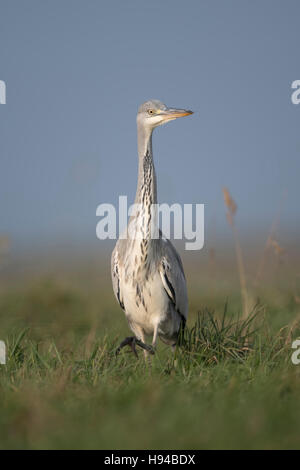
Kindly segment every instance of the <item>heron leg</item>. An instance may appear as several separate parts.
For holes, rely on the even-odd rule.
[[[130,337],[126,337],[120,344],[116,351],[116,355],[118,355],[122,348],[128,345],[130,346],[132,351],[135,355],[137,358],[138,356],[136,349],[136,345],[140,347],[145,351],[151,354],[154,354],[155,352],[152,346],[148,345],[134,336]]]
[[[156,346],[157,339],[158,335],[158,323],[156,326],[155,324],[153,336],[152,343],[153,348],[157,347]]]

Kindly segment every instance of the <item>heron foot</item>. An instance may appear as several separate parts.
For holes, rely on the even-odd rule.
[[[118,355],[122,348],[128,345],[130,346],[132,351],[135,355],[137,358],[138,356],[136,349],[136,345],[140,347],[152,355],[156,353],[153,347],[144,343],[140,340],[134,336],[130,337],[126,337],[120,344],[116,351],[116,356]]]

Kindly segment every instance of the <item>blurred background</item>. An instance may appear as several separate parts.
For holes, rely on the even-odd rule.
[[[299,179],[300,165],[299,108],[291,102],[291,83],[299,78],[298,53],[300,4],[292,0],[284,7],[282,1],[244,2],[231,0],[189,1],[186,5],[179,1],[77,1],[53,2],[2,0],[0,23],[0,77],[7,85],[7,104],[0,106],[0,141],[1,149],[0,196],[1,270],[2,282],[67,271],[75,275],[78,270],[99,288],[110,281],[109,257],[114,243],[96,239],[96,207],[103,202],[117,204],[119,195],[127,195],[129,202],[134,200],[137,179],[136,112],[140,103],[150,98],[160,99],[168,105],[189,108],[196,112],[191,118],[174,122],[155,131],[154,150],[160,203],[205,203],[205,243],[202,251],[182,253],[190,285],[199,289],[208,275],[219,285],[233,276],[238,283],[235,267],[235,245],[226,216],[222,188],[227,186],[237,206],[235,217],[250,283],[255,283],[270,270],[270,283],[278,273],[285,279],[284,268],[292,270],[296,285],[299,273]]]

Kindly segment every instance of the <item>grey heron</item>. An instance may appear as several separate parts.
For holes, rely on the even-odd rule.
[[[130,327],[135,335],[125,339],[120,345],[117,352],[126,345],[130,345],[136,356],[136,344],[144,349],[145,354],[149,353],[154,354],[158,336],[165,343],[175,347],[179,337],[181,329],[184,329],[188,312],[188,302],[185,276],[181,260],[179,255],[169,240],[165,239],[160,230],[157,237],[152,237],[151,224],[153,224],[153,214],[151,207],[157,206],[157,193],[156,178],[152,150],[152,132],[158,126],[174,119],[192,114],[189,110],[169,108],[158,100],[151,100],[142,104],[138,110],[137,119],[138,149],[138,179],[135,203],[139,209],[129,218],[128,228],[133,222],[134,230],[127,230],[119,239],[112,253],[111,264],[112,281],[114,293],[127,318]],[[152,335],[152,346],[145,343],[145,339],[147,335]]]

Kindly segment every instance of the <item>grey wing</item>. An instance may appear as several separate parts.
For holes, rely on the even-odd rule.
[[[176,311],[186,320],[188,313],[188,303],[186,281],[181,260],[180,257],[169,240],[161,239],[162,247],[162,251],[159,269],[163,285]]]
[[[115,296],[119,303],[122,309],[125,310],[122,295],[120,288],[120,274],[119,261],[118,246],[117,244],[115,248],[113,251],[111,259],[111,270],[113,289]]]

